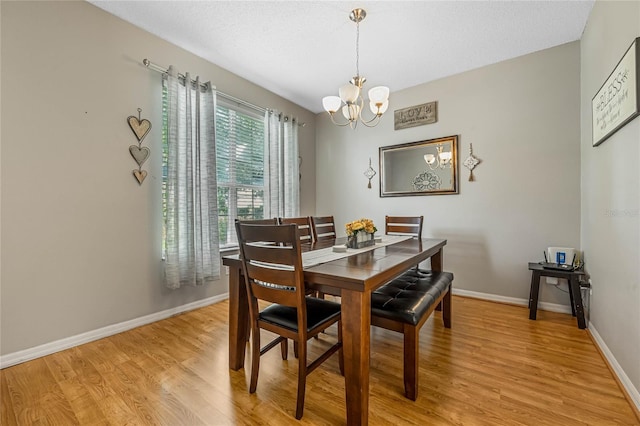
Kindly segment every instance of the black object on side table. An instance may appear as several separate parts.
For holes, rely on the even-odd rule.
[[[571,303],[572,315],[577,318],[578,326],[581,330],[586,328],[583,305],[580,289],[580,278],[587,274],[582,270],[568,270],[550,269],[544,268],[540,263],[529,262],[528,269],[532,271],[529,305],[530,314],[529,317],[530,320],[536,320],[540,281],[540,277],[552,277],[566,279],[569,285],[569,294]]]

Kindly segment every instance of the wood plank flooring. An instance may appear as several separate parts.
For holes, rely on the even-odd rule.
[[[0,425],[232,425],[241,424],[270,425],[345,425],[344,378],[339,374],[337,354],[308,377],[305,410],[301,422],[294,419],[296,392],[297,362],[291,348],[289,361],[282,361],[277,347],[262,357],[257,391],[253,396],[248,393],[249,369],[235,372],[228,369],[227,342],[228,302],[222,302],[110,337],[5,369],[0,372]],[[458,297],[453,297],[453,329],[444,329],[439,311],[424,325],[420,334],[420,387],[417,402],[403,398],[402,335],[376,328],[372,329],[370,423],[374,425],[640,425],[638,419],[586,331],[578,329],[574,318],[569,315],[538,311],[538,321],[529,321],[527,308]],[[336,339],[334,326],[317,340],[310,340],[310,352],[314,355]]]

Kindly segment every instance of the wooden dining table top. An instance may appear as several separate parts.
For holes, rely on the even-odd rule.
[[[343,288],[358,291],[371,291],[415,265],[430,258],[441,250],[447,243],[446,239],[425,238],[421,239],[413,238],[388,245],[377,247],[370,250],[351,254],[347,252],[345,257],[316,265],[304,268],[305,281],[312,287],[328,286],[336,288]],[[318,250],[346,243],[346,236],[332,240],[327,240],[314,243],[305,243],[301,244],[303,252]],[[241,263],[238,254],[223,256],[223,265],[241,268]]]

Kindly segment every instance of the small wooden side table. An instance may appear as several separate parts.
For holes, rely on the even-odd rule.
[[[528,269],[532,271],[529,305],[530,314],[529,317],[530,320],[536,320],[540,281],[541,277],[552,277],[566,279],[569,285],[569,293],[572,311],[572,315],[577,318],[578,326],[581,330],[586,328],[583,304],[580,289],[580,278],[586,274],[581,270],[567,271],[550,269],[546,269],[539,263],[529,262]]]

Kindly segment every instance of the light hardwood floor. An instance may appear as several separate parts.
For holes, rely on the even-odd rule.
[[[297,363],[290,349],[290,360],[282,361],[277,348],[262,357],[257,391],[253,396],[248,393],[249,370],[232,371],[228,369],[226,320],[229,304],[223,302],[94,342],[5,369],[0,372],[1,424],[166,425],[302,424],[345,425],[344,378],[339,374],[337,356],[332,357],[308,377],[304,417],[299,422],[294,419]],[[439,311],[423,327],[420,334],[420,387],[417,402],[403,398],[401,335],[374,327],[372,333],[370,423],[376,425],[640,425],[638,419],[585,330],[579,330],[570,315],[538,311],[538,321],[529,321],[527,308],[458,297],[453,297],[453,329],[443,329]],[[310,341],[310,351],[319,350],[334,341],[337,332],[334,326],[318,339]]]

